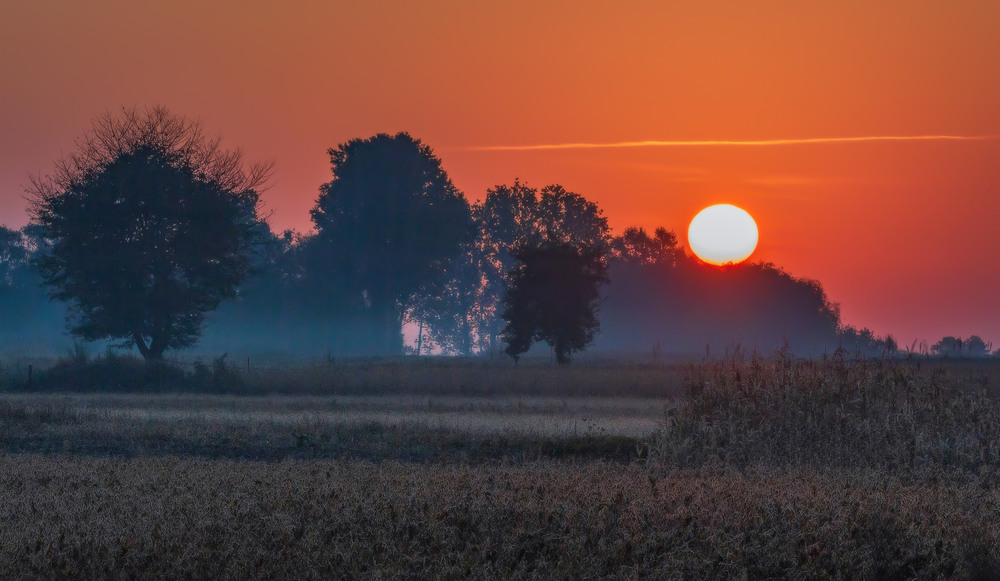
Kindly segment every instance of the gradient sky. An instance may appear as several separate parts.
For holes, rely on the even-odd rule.
[[[664,225],[684,237],[690,219],[706,205],[726,202],[746,208],[761,226],[760,246],[752,259],[772,262],[795,275],[819,279],[849,323],[896,335],[902,343],[975,333],[1000,344],[1000,139],[849,141],[743,145],[685,144],[515,150],[482,148],[577,143],[600,145],[645,141],[775,141],[884,136],[1000,136],[1000,1],[676,1],[560,2],[376,1],[358,2],[19,0],[0,5],[0,223],[16,227],[27,223],[23,187],[31,173],[47,172],[97,114],[123,106],[164,104],[176,113],[200,118],[206,128],[254,159],[275,160],[277,173],[264,201],[273,211],[272,228],[306,230],[319,185],[330,178],[326,148],[355,137],[406,130],[434,148],[454,182],[475,202],[489,186],[519,177],[535,186],[557,182],[600,203],[614,228]]]

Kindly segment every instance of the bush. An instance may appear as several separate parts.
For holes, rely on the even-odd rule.
[[[225,362],[225,356],[213,360],[210,368],[200,362],[193,363],[191,372],[187,370],[187,365],[179,362],[155,361],[147,362],[133,355],[123,355],[109,350],[102,356],[91,358],[82,347],[77,347],[67,357],[57,360],[52,366],[37,371],[31,383],[23,382],[12,386],[23,391],[64,392],[100,392],[145,393],[174,392],[235,393],[241,391],[243,383],[238,373]]]
[[[906,472],[957,469],[975,472],[986,466],[1000,467],[1000,401],[986,390],[988,379],[973,367],[923,365],[919,361],[877,360],[846,361],[839,357],[822,360],[796,360],[781,355],[773,359],[756,359],[691,366],[688,381],[688,396],[668,410],[664,427],[654,436],[651,452],[664,465],[697,466],[716,460],[743,466],[754,464],[781,466],[877,467]]]

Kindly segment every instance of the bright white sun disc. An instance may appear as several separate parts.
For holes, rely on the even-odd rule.
[[[688,231],[688,243],[693,253],[705,262],[718,265],[741,262],[749,257],[756,248],[758,240],[758,230],[755,222],[748,212],[729,204],[718,204],[706,208],[697,214],[691,222]]]

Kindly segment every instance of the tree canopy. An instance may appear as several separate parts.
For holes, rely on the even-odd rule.
[[[501,317],[503,297],[508,287],[508,276],[517,263],[515,253],[517,248],[541,244],[547,240],[604,248],[611,239],[607,218],[595,203],[554,183],[539,190],[518,180],[512,184],[495,186],[487,191],[484,200],[472,208],[478,232],[471,258],[476,264],[481,275],[477,281],[474,324],[476,328],[480,350],[490,349],[503,326]]]
[[[946,357],[986,357],[990,351],[990,346],[982,338],[977,335],[973,335],[965,339],[952,336],[946,336],[930,347],[930,353]]]
[[[259,215],[259,193],[267,177],[268,165],[245,165],[239,151],[223,150],[218,138],[208,139],[197,123],[156,109],[100,116],[49,176],[31,182],[33,223],[20,231],[0,228],[0,342],[23,345],[29,330],[52,329],[65,315],[74,336],[133,344],[150,360],[201,339],[207,314],[219,306],[203,344],[216,349],[285,349],[302,354],[372,355],[410,352],[495,353],[503,338],[508,352],[517,357],[537,341],[550,341],[562,361],[591,342],[600,349],[724,355],[733,349],[791,348],[798,354],[818,354],[838,349],[870,355],[893,354],[895,340],[846,325],[818,282],[794,277],[768,263],[708,266],[683,252],[672,230],[630,227],[613,236],[598,205],[556,184],[537,189],[519,181],[490,188],[472,208],[453,184],[430,147],[405,133],[350,140],[330,149],[332,180],[322,185],[312,215],[316,232],[273,234]],[[981,356],[992,347],[977,337],[942,340],[932,351],[953,356]],[[612,281],[601,303],[601,335],[597,339],[596,290],[608,277]],[[599,266],[573,261],[592,251],[602,256]],[[419,339],[404,347],[403,326],[419,331]],[[39,282],[59,301],[46,306]]]
[[[560,364],[568,363],[572,353],[582,350],[592,341],[599,328],[597,313],[601,285],[608,282],[607,269],[602,248],[593,245],[573,244],[559,240],[547,240],[540,244],[521,247],[514,255],[520,263],[511,273],[509,289],[505,292],[503,319],[508,323],[501,334],[507,344],[506,352],[515,359],[528,350],[534,341],[544,341],[551,345]]]
[[[219,138],[207,139],[198,123],[160,108],[124,110],[121,116],[105,115],[95,120],[90,130],[77,143],[77,152],[59,161],[52,175],[32,181],[32,214],[51,244],[36,262],[51,297],[70,303],[70,333],[87,340],[110,339],[134,345],[147,360],[160,359],[165,349],[191,346],[200,334],[206,313],[230,296],[249,271],[252,245],[265,226],[258,216],[259,190],[268,178],[268,164],[245,165],[240,150],[223,150]]]
[[[679,255],[676,234],[660,226],[656,229],[652,237],[642,227],[630,227],[625,229],[621,235],[613,238],[611,244],[616,259],[621,262],[640,265],[674,265]]]
[[[317,229],[316,252],[326,264],[326,271],[341,292],[333,300],[346,301],[350,310],[362,313],[374,335],[369,343],[374,352],[392,354],[402,353],[402,325],[404,314],[422,287],[441,273],[473,234],[469,205],[464,196],[452,183],[431,148],[406,133],[379,134],[367,139],[354,139],[329,150],[333,180],[323,185],[311,216]]]

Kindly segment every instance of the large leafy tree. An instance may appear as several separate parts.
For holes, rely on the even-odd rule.
[[[373,334],[369,339],[370,349],[376,352],[393,354],[402,353],[402,323],[405,314],[424,288],[439,276],[473,234],[469,205],[462,193],[453,185],[431,148],[406,133],[379,134],[367,139],[354,139],[329,150],[333,180],[322,186],[312,217],[316,226],[315,255],[324,259],[326,269],[344,292],[340,295],[359,309]]]
[[[584,349],[593,339],[599,328],[597,313],[601,285],[608,282],[604,250],[599,246],[574,244],[557,240],[547,240],[541,244],[522,247],[515,255],[520,264],[511,272],[509,288],[505,294],[503,318],[507,323],[501,335],[507,344],[506,352],[516,359],[528,350],[533,341],[544,341],[551,345],[560,364],[568,364],[572,353]]]
[[[579,194],[568,191],[561,185],[555,184],[542,188],[539,193],[538,206],[538,227],[541,237],[547,240],[556,240],[576,245],[591,245],[602,249],[609,243],[610,233],[607,219],[596,203],[588,200]]]
[[[482,275],[476,280],[474,317],[480,350],[490,349],[503,326],[501,318],[503,297],[508,288],[508,275],[517,264],[516,248],[537,246],[548,240],[604,249],[611,240],[607,219],[595,203],[556,184],[537,189],[516,180],[512,185],[499,185],[488,190],[484,200],[473,208],[478,232],[472,257]]]
[[[34,179],[29,191],[33,196],[31,213],[51,245],[36,263],[52,297],[70,304],[70,333],[88,340],[109,339],[135,345],[146,360],[159,360],[166,349],[188,347],[197,341],[207,313],[232,294],[250,269],[252,245],[264,227],[258,216],[259,190],[268,179],[269,164],[245,165],[240,151],[223,149],[218,138],[207,138],[198,123],[159,107],[145,110],[130,109],[117,116],[107,114],[95,120],[90,130],[77,142],[77,152],[58,162],[52,175]]]

